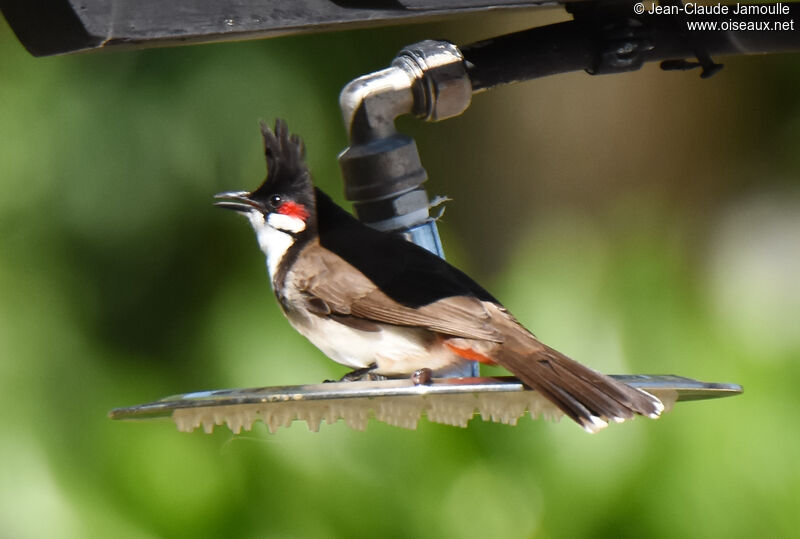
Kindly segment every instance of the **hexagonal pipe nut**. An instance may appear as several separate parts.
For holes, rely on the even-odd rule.
[[[414,99],[414,114],[430,121],[437,121],[460,115],[471,104],[472,86],[466,68],[463,55],[456,45],[445,41],[426,40],[403,48],[392,64],[413,73],[415,81],[413,85]]]

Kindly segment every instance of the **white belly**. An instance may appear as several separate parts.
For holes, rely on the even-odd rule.
[[[435,371],[444,369],[462,361],[442,344],[441,340],[432,335],[426,330],[387,325],[381,325],[381,331],[370,332],[359,330],[330,319],[313,315],[303,315],[295,312],[289,315],[289,321],[296,330],[307,338],[327,356],[337,362],[352,368],[364,368],[373,364],[377,365],[376,373],[389,375],[396,374],[412,374],[415,370],[426,367]]]

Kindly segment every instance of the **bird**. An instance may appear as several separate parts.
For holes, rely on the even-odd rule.
[[[499,301],[467,275],[438,256],[397,235],[371,228],[355,218],[314,185],[305,158],[305,145],[298,135],[290,133],[285,121],[277,119],[273,130],[261,123],[267,167],[266,180],[254,191],[228,191],[215,195],[217,206],[238,212],[249,220],[265,258],[271,285],[283,313],[293,327],[332,360],[349,367],[357,374],[369,373],[387,377],[410,377],[416,373],[437,374],[469,361],[504,367],[530,389],[538,391],[588,432],[596,432],[610,423],[632,419],[636,414],[656,419],[665,408],[657,396],[625,384],[575,361],[537,339]]]

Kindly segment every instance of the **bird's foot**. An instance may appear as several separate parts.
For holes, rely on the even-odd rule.
[[[364,381],[384,380],[386,378],[373,372],[378,367],[374,363],[366,367],[357,369],[356,369],[344,375],[338,380],[324,380],[324,383],[341,382]]]

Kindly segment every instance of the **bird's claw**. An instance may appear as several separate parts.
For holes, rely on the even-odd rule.
[[[344,375],[338,380],[324,380],[324,383],[343,382],[348,382],[370,380],[370,381],[386,379],[386,378],[373,372],[378,367],[374,363],[366,367],[357,369],[356,369]]]

